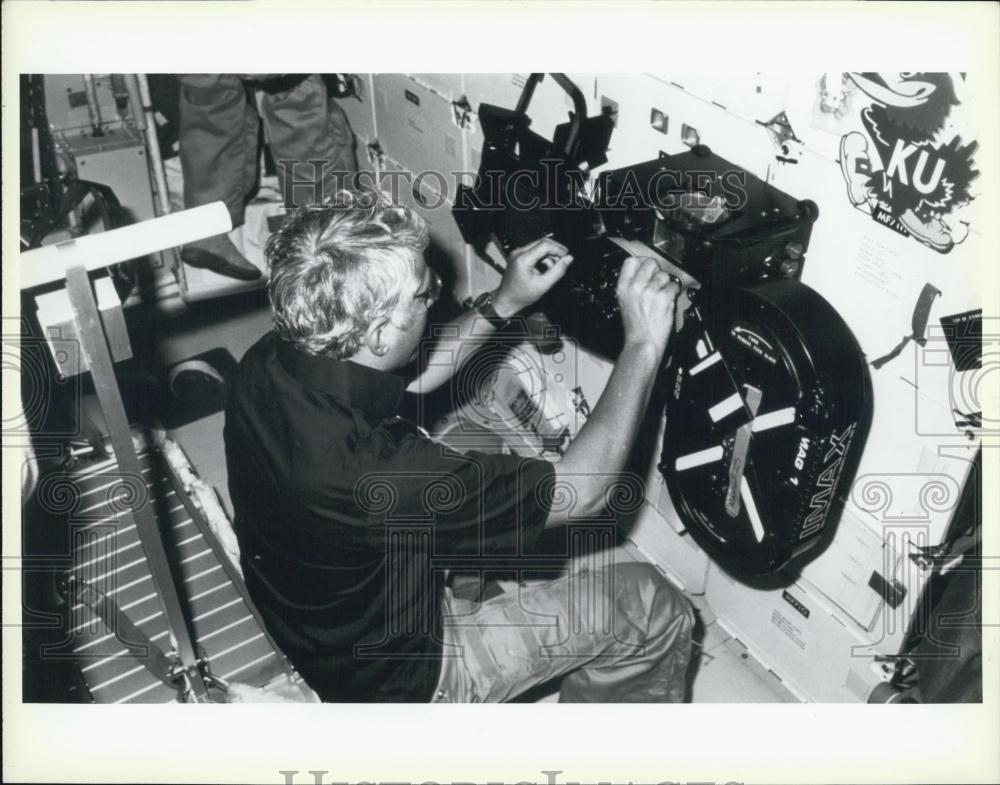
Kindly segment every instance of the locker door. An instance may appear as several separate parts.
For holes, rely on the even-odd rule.
[[[427,171],[439,172],[451,181],[455,173],[462,170],[464,158],[462,131],[455,124],[452,103],[407,77],[399,74],[377,74],[374,78],[376,123],[380,143],[386,154],[407,169],[417,174]]]
[[[462,73],[414,73],[408,75],[413,79],[449,101],[457,100],[464,92],[463,77]]]

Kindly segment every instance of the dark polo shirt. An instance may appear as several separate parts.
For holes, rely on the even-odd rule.
[[[247,586],[270,632],[292,663],[321,698],[328,701],[430,701],[441,671],[443,567],[451,560],[517,556],[532,546],[540,534],[549,511],[542,488],[553,480],[554,468],[544,460],[448,450],[396,415],[406,385],[402,378],[353,363],[304,354],[271,333],[254,345],[239,364],[228,402],[224,432],[229,483]]]

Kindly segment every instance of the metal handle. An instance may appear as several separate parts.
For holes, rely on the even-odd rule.
[[[66,276],[66,268],[71,264],[80,264],[87,270],[94,270],[230,231],[232,227],[230,215],[224,203],[219,201],[113,230],[90,235],[24,252],[19,255],[20,277],[20,289],[27,289],[60,280]]]
[[[578,138],[582,121],[587,115],[586,101],[581,90],[564,73],[550,73],[558,85],[571,97],[574,107],[569,134],[565,145],[564,154],[569,157]],[[536,87],[544,78],[545,73],[531,73],[523,89],[515,110],[518,114],[525,115]]]

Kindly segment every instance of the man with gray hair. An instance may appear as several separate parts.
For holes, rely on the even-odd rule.
[[[625,345],[602,397],[560,461],[449,450],[397,415],[404,390],[425,393],[447,382],[471,351],[454,352],[455,345],[481,342],[548,291],[573,261],[564,246],[546,237],[511,253],[500,287],[447,326],[448,343],[430,347],[422,370],[408,384],[400,372],[415,360],[440,283],[422,259],[428,232],[420,216],[377,195],[341,193],[328,203],[301,209],[270,239],[267,250],[274,329],[249,350],[238,368],[226,414],[225,437],[230,487],[247,586],[269,630],[296,668],[324,701],[503,701],[560,675],[563,701],[683,701],[693,616],[685,599],[650,565],[628,563],[531,584],[480,602],[458,600],[445,582],[448,565],[506,563],[530,551],[544,529],[567,524],[570,512],[552,504],[555,487],[569,484],[578,502],[574,513],[598,514],[622,473],[670,334],[677,287],[652,259],[629,258],[622,268],[617,293],[625,329]]]

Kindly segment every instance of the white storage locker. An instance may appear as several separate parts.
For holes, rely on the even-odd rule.
[[[385,154],[407,169],[417,174],[428,171],[440,173],[451,183],[464,167],[464,146],[463,133],[455,124],[453,107],[450,102],[406,76],[399,74],[375,74],[374,79],[375,112],[378,140]]]
[[[777,163],[776,156],[779,152],[764,126],[721,107],[667,82],[661,82],[664,86],[663,99],[668,109],[677,117],[676,132],[683,135],[683,126],[687,125],[696,131],[700,143],[708,146],[717,154],[741,168],[764,180],[768,180],[769,172]]]
[[[871,634],[862,634],[839,618],[820,594],[799,583],[777,588],[755,588],[736,581],[712,563],[708,572],[706,599],[717,616],[718,623],[741,642],[797,696],[808,702],[850,703],[864,702],[873,687],[882,680],[883,672],[879,663],[874,661]],[[881,642],[876,650],[885,653],[896,653],[900,640],[894,637]]]
[[[602,74],[597,76],[597,89],[598,101],[612,101],[617,107],[614,117],[616,125],[611,137],[608,153],[609,162],[603,169],[613,169],[656,158],[661,151],[671,154],[681,153],[688,149],[680,140],[680,119],[675,107],[667,107],[668,94],[661,83],[645,75],[608,75]],[[653,114],[666,118],[665,123],[660,125],[658,130],[652,124]]]
[[[886,600],[879,591],[879,582],[873,579],[876,574],[891,585],[901,574],[900,554],[892,547],[887,545],[881,533],[866,525],[853,512],[845,511],[838,522],[836,535],[826,550],[802,568],[801,578],[822,593],[839,608],[863,631],[873,631],[879,614],[883,612]]]
[[[467,73],[464,77],[464,88],[466,97],[475,111],[481,102],[511,109],[515,107],[520,96],[529,74],[523,73]]]
[[[463,74],[459,73],[412,73],[407,75],[439,95],[449,101],[456,101],[464,94],[464,83]]]
[[[686,532],[675,511],[666,486],[660,477],[650,477],[646,487],[646,503],[627,534],[628,539],[636,545],[644,558],[661,568],[681,589],[691,594],[699,595],[705,593],[708,574],[709,559]]]
[[[766,122],[785,109],[789,93],[789,76],[785,74],[742,70],[733,72],[685,72],[679,71],[655,75],[661,79],[682,86],[685,91],[702,99],[720,106],[732,113],[752,121]]]

